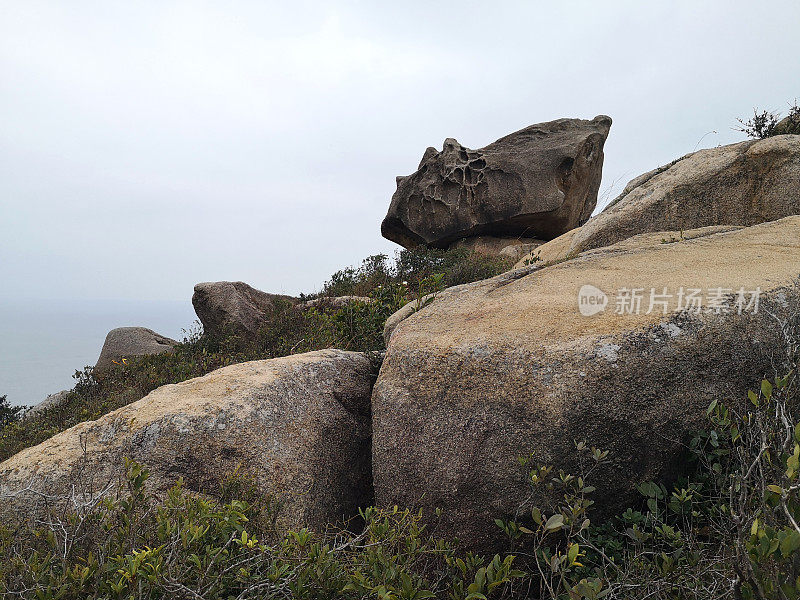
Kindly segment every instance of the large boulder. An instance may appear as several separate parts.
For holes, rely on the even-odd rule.
[[[243,282],[222,282],[205,282],[195,285],[192,303],[206,335],[214,339],[236,338],[240,343],[246,344],[255,341],[261,328],[265,325],[268,314],[281,302],[297,303],[297,299],[290,296],[271,294],[258,290]]]
[[[140,400],[93,421],[84,422],[14,456],[0,464],[0,498],[25,488],[56,496],[74,487],[77,494],[101,491],[121,473],[123,457],[129,457],[146,465],[151,471],[150,483],[158,493],[183,478],[186,489],[207,494],[218,494],[221,482],[239,466],[252,477],[261,493],[274,495],[283,505],[281,521],[285,526],[310,525],[318,528],[355,515],[359,507],[372,502],[370,466],[370,394],[374,376],[370,360],[359,353],[330,350],[237,364],[195,379],[159,388]],[[23,503],[34,502],[38,495],[24,494],[16,496]]]
[[[800,213],[800,136],[782,135],[761,140],[749,141],[696,152],[638,177],[631,181],[616,200],[600,214],[591,219],[577,231],[571,233],[566,254],[574,255],[588,249],[606,246],[640,233],[688,229],[717,225],[732,225],[747,226],[771,221]]]
[[[381,505],[419,506],[428,514],[443,508],[439,532],[458,536],[468,547],[490,548],[501,539],[492,519],[513,517],[530,492],[516,458],[533,452],[537,462],[576,472],[573,442],[580,439],[610,452],[610,461],[597,475],[596,510],[609,513],[634,496],[637,482],[673,478],[680,468],[686,432],[705,424],[705,410],[713,399],[736,402],[765,375],[772,375],[786,344],[779,321],[782,315],[798,314],[796,290],[792,286],[800,274],[800,216],[771,223],[687,239],[663,237],[665,243],[623,244],[544,268],[536,264],[487,280],[444,290],[429,304],[395,324],[373,395],[373,468],[376,502]],[[618,290],[643,289],[641,310],[616,314]],[[680,290],[700,289],[702,311],[676,309]],[[668,288],[667,315],[659,303],[648,313],[651,288],[657,294]],[[760,287],[760,310],[749,304]],[[738,289],[745,291],[737,308]],[[620,308],[635,308],[627,300]]]
[[[178,342],[157,333],[150,329],[142,327],[122,327],[111,330],[107,335],[99,357],[93,369],[94,375],[100,375],[112,367],[114,363],[119,363],[124,359],[149,355],[160,354],[171,350]]]
[[[397,188],[381,228],[383,236],[408,248],[423,245],[445,248],[458,239],[475,236],[521,236],[549,240],[588,220],[596,204],[603,163],[603,147],[611,125],[611,118],[599,115],[592,120],[562,119],[530,126],[477,150],[468,149],[451,138],[446,139],[441,152],[428,147],[416,172],[409,176],[397,178]]]

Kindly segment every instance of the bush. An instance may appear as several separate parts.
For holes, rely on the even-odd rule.
[[[319,296],[368,296],[379,287],[403,284],[413,290],[423,281],[437,274],[442,274],[442,287],[450,287],[492,277],[505,271],[513,266],[513,260],[504,258],[482,255],[463,248],[447,250],[421,248],[413,250],[402,250],[397,253],[393,262],[384,253],[366,258],[358,268],[350,267],[337,272],[324,284]]]
[[[12,406],[8,400],[6,395],[0,396],[0,429],[1,429],[19,420],[26,407],[18,406]]]
[[[743,132],[753,139],[764,139],[775,135],[792,134],[800,134],[800,107],[796,102],[790,107],[788,117],[781,122],[779,113],[768,111],[760,111],[754,108],[754,114],[752,118],[745,121],[737,119],[741,127],[736,130]]]
[[[275,508],[268,499],[257,499],[246,477],[238,473],[221,489],[222,500],[216,501],[191,495],[178,483],[160,500],[146,493],[147,470],[139,464],[128,462],[124,489],[77,512],[64,513],[52,508],[47,518],[31,525],[18,515],[7,515],[0,529],[0,593],[5,597],[78,599],[97,598],[239,598],[243,599],[290,598],[305,599],[368,598],[421,600],[427,598],[477,599],[510,597],[523,572],[513,569],[514,556],[488,560],[469,554],[459,555],[452,544],[428,534],[420,514],[408,510],[368,508],[362,511],[357,534],[344,529],[321,534],[305,529],[281,532],[275,528]]]
[[[648,481],[638,485],[643,501],[613,519],[594,525],[589,518],[594,488],[590,481],[596,466],[607,460],[608,453],[577,442],[576,450],[584,467],[578,476],[520,459],[526,476],[540,498],[545,487],[556,500],[545,505],[526,506],[512,521],[496,520],[521,561],[526,561],[537,574],[539,597],[591,600],[602,598],[674,598],[762,600],[800,599],[800,418],[796,374],[763,382],[759,392],[749,392],[750,409],[738,412],[714,400],[708,410],[710,429],[694,434],[688,446],[694,467],[673,486]]]

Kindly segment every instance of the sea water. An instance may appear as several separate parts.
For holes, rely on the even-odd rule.
[[[0,300],[0,397],[6,394],[11,405],[32,405],[41,401],[49,394],[74,387],[74,372],[95,363],[98,357],[107,333],[113,328],[127,326],[142,326],[177,340],[182,340],[186,331],[193,327],[196,321],[191,302],[114,300],[82,301],[52,299],[24,300]]]

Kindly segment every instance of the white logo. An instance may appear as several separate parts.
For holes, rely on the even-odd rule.
[[[578,305],[581,315],[589,317],[595,315],[604,311],[608,303],[608,297],[603,291],[592,285],[587,284],[581,287],[578,294]]]

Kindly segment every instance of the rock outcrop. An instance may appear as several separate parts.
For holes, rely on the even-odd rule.
[[[657,246],[664,244],[694,239],[717,233],[722,233],[743,228],[739,226],[727,225],[720,225],[677,231],[666,231],[638,234],[610,246],[591,249],[577,254],[573,254],[570,247],[573,238],[581,229],[576,229],[535,249],[525,256],[515,266],[516,270],[531,265],[547,266],[580,256],[600,254],[606,252],[616,252]]]
[[[123,456],[144,463],[151,471],[150,483],[156,491],[170,486],[182,477],[188,490],[214,495],[219,492],[220,482],[239,466],[254,478],[258,491],[275,496],[284,506],[280,521],[287,526],[309,525],[319,528],[356,514],[357,508],[371,502],[370,471],[370,394],[374,377],[370,361],[359,353],[329,350],[228,366],[202,377],[158,388],[142,399],[95,420],[82,423],[0,463],[0,497],[27,488],[58,495],[74,486],[78,493],[96,492],[120,475]],[[37,495],[20,494],[18,502],[35,502]]]
[[[54,408],[62,404],[67,400],[71,390],[63,390],[53,394],[49,394],[43,401],[33,406],[24,413],[23,418],[29,418],[40,414],[49,409]]]
[[[575,471],[573,441],[582,440],[610,451],[610,461],[598,475],[597,510],[613,511],[632,498],[638,481],[672,479],[680,468],[685,434],[705,423],[705,410],[713,399],[737,402],[765,375],[773,375],[784,343],[777,316],[798,314],[796,281],[800,273],[800,216],[769,223],[681,240],[662,236],[666,243],[621,244],[545,268],[534,265],[487,280],[445,290],[431,303],[395,325],[373,394],[373,468],[376,502],[380,505],[418,506],[430,514],[437,508],[444,508],[437,532],[457,536],[469,547],[488,548],[499,541],[500,531],[492,527],[493,518],[513,516],[530,491],[516,458],[534,452],[535,462]],[[605,309],[592,316],[582,316],[578,299],[581,291],[599,300],[605,291]],[[625,289],[642,289],[640,311],[634,312],[634,300],[618,301]],[[680,294],[700,289],[701,312]],[[649,306],[652,293],[668,304]],[[753,298],[759,298],[760,310],[754,311]],[[676,310],[679,296],[685,309]],[[666,289],[671,298],[658,296]]]
[[[107,335],[99,357],[93,369],[94,375],[101,375],[116,363],[120,362],[124,359],[147,355],[160,354],[171,350],[179,342],[161,335],[147,328],[141,327],[123,327],[111,330]]]
[[[243,282],[206,282],[195,285],[192,303],[206,335],[214,339],[236,338],[241,344],[247,344],[256,340],[260,329],[264,326],[267,315],[274,309],[279,302],[297,303],[297,299],[290,296],[271,294],[256,289]]]
[[[611,125],[611,118],[599,115],[592,120],[563,119],[530,126],[477,150],[468,149],[451,138],[446,139],[441,152],[428,147],[416,172],[410,176],[397,178],[397,188],[381,228],[383,236],[408,248],[424,245],[431,247],[445,248],[459,239],[476,236],[521,236],[549,240],[585,222],[595,207],[602,173],[603,147]]]
[[[800,214],[800,136],[782,135],[754,141],[749,141],[696,152],[633,179],[610,206],[579,229],[566,234],[570,239],[550,242],[564,246],[562,256],[578,254],[586,250],[610,245],[634,235],[649,232],[684,230],[716,225],[730,225],[747,226],[776,220],[791,215]],[[536,249],[548,254],[551,249],[543,247]]]

